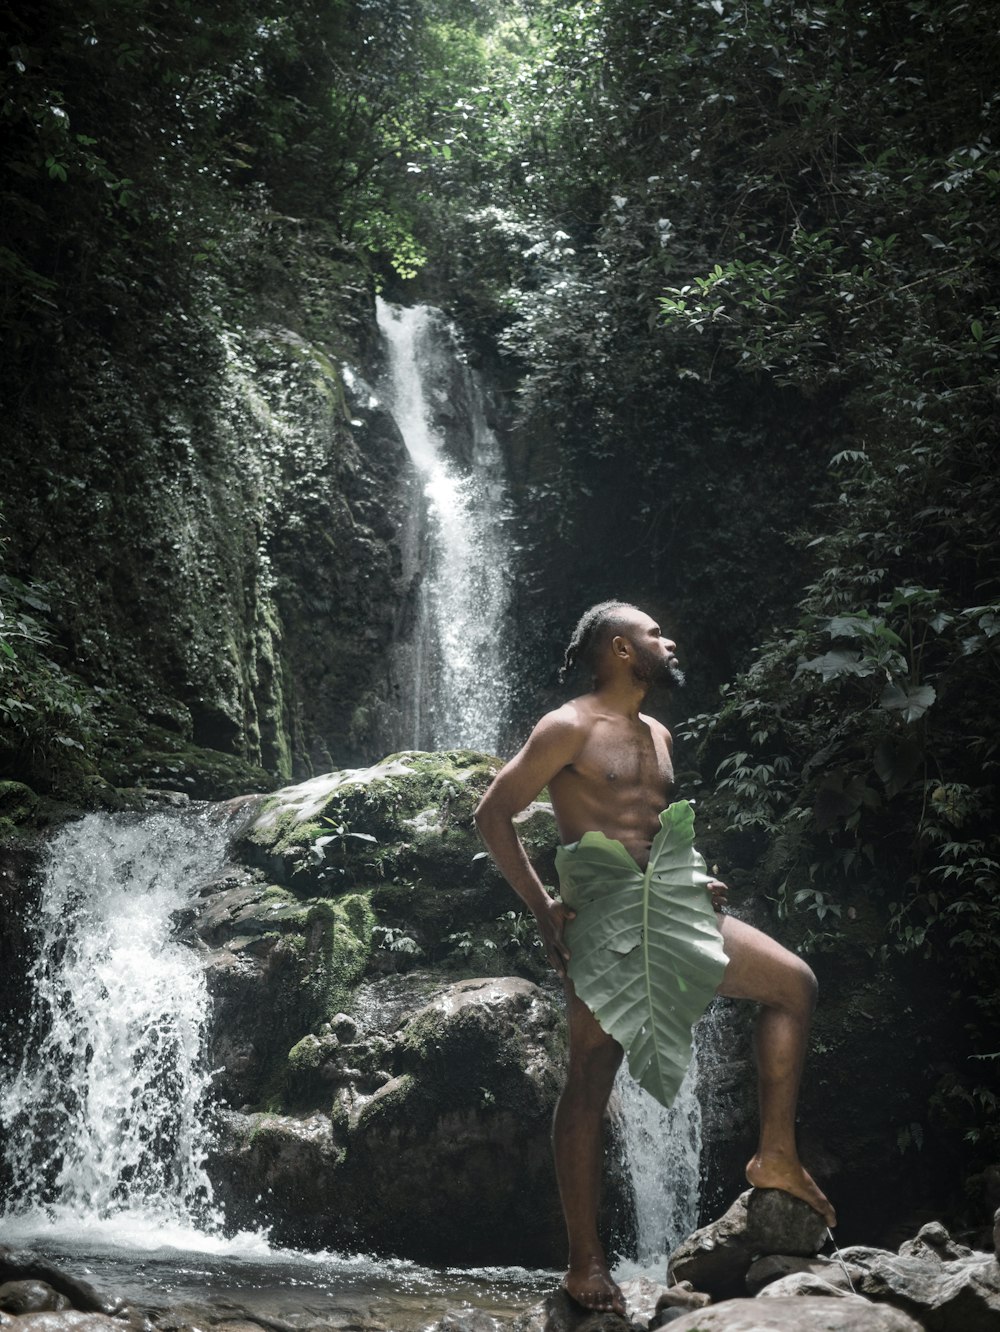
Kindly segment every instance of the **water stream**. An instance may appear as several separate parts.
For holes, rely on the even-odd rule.
[[[403,541],[409,567],[405,572],[416,590],[414,613],[397,643],[395,670],[398,697],[397,746],[424,749],[467,747],[498,753],[509,718],[511,689],[506,651],[513,557],[508,531],[503,461],[496,435],[488,424],[484,389],[463,354],[454,330],[440,311],[424,305],[402,308],[378,299],[378,322],[385,341],[388,363],[383,392],[402,435],[418,480],[411,506],[411,529]]]
[[[211,1073],[205,1058],[209,998],[200,956],[178,936],[202,890],[224,867],[229,828],[216,807],[138,816],[93,814],[62,828],[49,843],[37,914],[37,958],[32,969],[33,1010],[24,1029],[4,1032],[5,1064],[0,1071],[0,1140],[9,1188],[0,1205],[0,1242],[39,1250],[66,1270],[146,1309],[181,1312],[192,1322],[247,1318],[290,1329],[336,1329],[376,1325],[411,1332],[463,1303],[509,1317],[552,1284],[552,1274],[511,1269],[438,1272],[401,1260],[283,1249],[271,1244],[266,1231],[232,1233],[214,1199],[205,1163],[211,1143]]]

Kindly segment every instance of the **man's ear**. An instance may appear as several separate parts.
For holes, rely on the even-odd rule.
[[[619,635],[612,639],[611,647],[614,655],[624,660],[629,658],[631,650],[631,644],[628,639],[623,636]]]

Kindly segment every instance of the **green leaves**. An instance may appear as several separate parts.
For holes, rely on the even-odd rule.
[[[905,685],[889,682],[880,696],[880,706],[890,712],[898,713],[906,723],[920,719],[936,699],[936,693],[932,685]]]
[[[708,892],[704,860],[693,847],[694,813],[691,804],[680,800],[663,812],[645,871],[640,868],[622,845],[598,832],[586,832],[577,844],[556,851],[563,899],[577,914],[565,932],[572,955],[568,971],[578,994],[596,1016],[602,1027],[625,1047],[631,1074],[645,1090],[669,1107],[691,1059],[691,1027],[705,1009],[721,981],[727,963]]]

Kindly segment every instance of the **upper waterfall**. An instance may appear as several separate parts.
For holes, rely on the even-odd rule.
[[[461,352],[454,331],[441,312],[427,306],[399,307],[377,300],[378,323],[387,344],[388,364],[383,390],[420,481],[407,548],[416,595],[411,622],[398,638],[396,672],[399,711],[395,744],[424,749],[466,747],[498,752],[509,720],[511,690],[505,650],[512,570],[512,551],[505,524],[506,502],[502,457],[496,435],[488,425],[483,389]]]

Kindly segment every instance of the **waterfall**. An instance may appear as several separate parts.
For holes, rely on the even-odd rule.
[[[512,553],[505,529],[506,501],[502,460],[497,439],[487,423],[482,386],[462,355],[453,329],[439,311],[427,306],[397,307],[378,299],[377,316],[387,349],[388,365],[384,393],[420,482],[408,550],[416,596],[413,618],[397,646],[396,682],[401,711],[395,722],[398,743],[420,749],[466,747],[498,752],[510,711],[510,684],[505,653]]]
[[[130,1233],[217,1230],[220,1224],[204,1164],[210,1140],[205,1118],[210,1074],[203,1061],[208,995],[199,956],[176,938],[176,927],[204,884],[223,864],[227,832],[222,819],[187,813],[140,815],[92,814],[60,830],[49,844],[37,920],[39,951],[32,973],[33,1009],[14,1062],[0,1083],[0,1109],[6,1169],[12,1184],[6,1219],[31,1217],[71,1230],[117,1223]]]
[[[673,1104],[668,1110],[638,1086],[623,1063],[615,1084],[620,1106],[620,1129],[625,1159],[635,1201],[637,1264],[638,1271],[657,1263],[662,1280],[663,1259],[698,1225],[701,1136],[701,1108],[696,1095],[698,1048]]]

